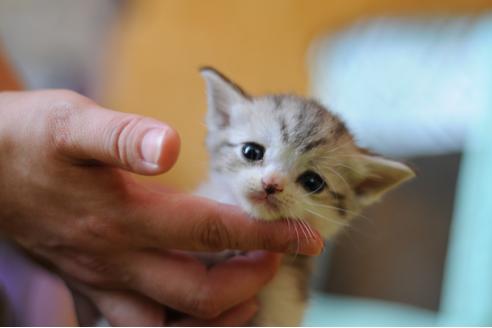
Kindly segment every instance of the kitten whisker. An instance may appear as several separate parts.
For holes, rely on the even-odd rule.
[[[336,207],[338,206],[333,206],[322,204],[318,204],[310,202],[307,202],[308,204],[312,206],[316,206],[330,209],[338,211],[342,211],[349,214],[353,215],[356,217],[360,217],[365,219],[372,220],[368,217],[363,215],[359,212],[351,211],[344,208]]]
[[[302,231],[305,238],[307,240],[309,239],[306,231],[305,228],[303,220],[299,219],[297,220],[300,226],[301,231]]]
[[[322,215],[310,209],[304,209],[314,215],[331,223],[333,223],[339,226],[345,227],[347,224],[348,223],[342,222],[340,222],[332,219],[328,217]]]
[[[326,153],[331,153],[351,143],[353,143],[353,141],[352,140],[348,140],[348,141],[340,145],[338,145],[338,146],[327,151]]]
[[[365,175],[365,176],[374,178],[378,179],[382,179],[383,177],[377,174],[364,172],[358,171],[353,168],[349,166],[344,165],[340,163],[334,166],[340,166],[351,169],[352,170],[356,173],[362,176]],[[328,165],[326,165],[318,164],[319,167],[322,167],[330,169],[334,169],[332,166]]]
[[[288,218],[284,220],[288,221],[287,222],[288,228],[289,235],[290,234],[291,228],[290,219]]]
[[[314,232],[313,227],[310,226],[312,225],[308,225],[310,232],[311,230],[311,234],[312,234],[314,239],[318,238],[318,235]]]
[[[334,169],[328,166],[324,167],[327,169],[342,180],[350,191],[351,187],[344,177]]]
[[[362,172],[360,170],[356,170],[356,169],[348,165],[345,165],[341,163],[338,163],[334,166],[340,166],[351,170],[356,173],[360,175],[362,175]]]
[[[310,225],[305,221],[301,219],[302,223],[306,229],[309,235],[312,239],[316,239],[316,237]]]
[[[303,223],[306,229],[308,234],[313,240],[316,239],[317,239],[315,234],[312,229],[312,228],[309,223],[304,220],[303,219]]]
[[[299,254],[300,248],[300,238],[297,226],[295,222],[292,222],[294,227],[295,233],[296,231],[297,247],[293,261],[296,259],[298,254]]]
[[[334,167],[339,166],[349,169],[358,174],[362,174],[362,172],[347,164],[344,164],[340,162],[335,162],[335,163]],[[323,167],[329,166],[332,167],[331,163],[327,163],[324,165],[325,163],[321,162],[319,165]],[[329,157],[320,157],[324,160],[333,161],[333,158]]]

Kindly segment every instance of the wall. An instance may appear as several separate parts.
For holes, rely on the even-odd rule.
[[[253,93],[261,93],[271,91],[291,91],[305,93],[308,88],[306,70],[306,51],[312,39],[321,33],[336,30],[358,19],[372,15],[465,12],[475,12],[492,7],[491,0],[429,0],[425,1],[405,0],[347,0],[343,1],[313,0],[212,0],[208,1],[192,0],[146,1],[129,2],[111,54],[107,57],[104,87],[100,92],[101,101],[111,108],[148,115],[170,123],[180,132],[182,139],[182,151],[179,162],[173,170],[159,179],[171,185],[190,188],[202,180],[206,172],[206,154],[202,144],[205,131],[203,121],[205,110],[204,87],[197,70],[200,65],[212,65],[220,69]]]
[[[2,50],[0,47],[0,91],[9,90],[18,90],[22,87],[17,77],[12,70],[10,62],[7,59],[2,52]]]

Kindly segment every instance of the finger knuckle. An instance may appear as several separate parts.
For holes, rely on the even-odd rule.
[[[109,219],[103,217],[91,215],[80,219],[79,221],[80,223],[81,229],[86,236],[92,239],[99,240],[107,240],[111,238],[114,234],[114,229],[112,224]]]
[[[136,115],[128,115],[122,118],[120,117],[114,119],[109,122],[108,135],[109,148],[117,159],[126,166],[131,167],[134,162],[138,160],[135,156],[136,153],[133,148],[135,143],[133,142],[136,138],[136,128],[146,118]]]
[[[75,104],[79,103],[85,99],[87,99],[87,98],[72,90],[66,89],[52,89],[54,90],[50,90],[46,91],[46,92],[50,93],[50,96],[55,99],[65,102]]]
[[[49,110],[47,114],[47,122],[48,142],[53,148],[55,152],[64,152],[68,148],[71,143],[70,130],[70,122],[73,115],[74,107],[72,104],[64,103],[58,103]]]
[[[226,226],[220,217],[214,215],[210,215],[205,217],[200,223],[195,226],[195,238],[198,242],[200,247],[204,246],[212,250],[221,250],[225,249],[230,248],[231,242],[230,234]]]
[[[75,224],[70,225],[70,230],[74,230],[73,237],[74,240],[85,244],[87,248],[98,250],[104,249],[105,252],[113,252],[128,248],[129,244],[128,231],[120,221],[114,219],[114,216],[110,215],[89,215],[76,218]]]
[[[266,224],[256,232],[256,240],[260,248],[265,250],[278,251],[284,251],[290,248],[290,244],[291,245],[297,240],[290,238],[289,231],[285,231],[282,229],[270,230],[272,229],[264,229],[268,226]]]
[[[262,235],[260,238],[260,244],[262,248],[262,249],[269,250],[284,250],[288,248],[290,243],[281,241],[279,238],[275,238],[274,236],[270,235]]]
[[[61,268],[70,276],[82,282],[92,286],[102,287],[106,287],[115,285],[111,268],[107,263],[93,256],[80,253],[73,253],[68,261],[71,264],[66,268]]]
[[[48,137],[48,141],[53,147],[56,152],[65,151],[69,146],[73,144],[70,133],[73,120],[75,113],[83,108],[87,104],[91,102],[89,99],[71,90],[60,89],[56,90],[40,91],[48,101],[46,116],[46,120]]]
[[[97,255],[89,254],[80,252],[82,253],[74,253],[71,260],[75,262],[75,267],[79,268],[76,274],[80,276],[80,280],[86,283],[94,286],[111,287],[126,287],[134,285],[134,278],[129,269],[123,266],[118,259],[108,258],[107,254]],[[119,258],[118,253],[114,257]]]
[[[197,317],[205,319],[211,319],[219,316],[221,312],[214,299],[212,291],[206,287],[202,287],[199,292],[194,294],[190,300],[189,307],[191,314]]]
[[[97,256],[90,255],[84,254],[80,254],[75,256],[75,261],[82,266],[87,269],[99,276],[99,274],[103,276],[114,271],[113,267],[108,261],[101,257]]]
[[[106,287],[114,285],[112,281],[108,276],[92,271],[87,268],[82,269],[78,270],[78,272],[74,272],[73,275],[75,277],[79,280],[91,286],[98,287]]]

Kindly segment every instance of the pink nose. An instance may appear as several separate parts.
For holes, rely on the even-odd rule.
[[[284,188],[284,183],[283,179],[280,178],[275,176],[268,176],[270,177],[266,177],[261,180],[263,190],[269,195],[272,194],[279,192],[282,192]]]

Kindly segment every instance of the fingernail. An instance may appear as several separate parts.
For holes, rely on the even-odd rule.
[[[321,254],[323,250],[322,242],[313,240],[299,240],[301,241],[294,242],[289,245],[288,253],[294,253],[312,256],[316,256]]]
[[[141,148],[141,154],[144,161],[148,163],[153,165],[157,165],[161,155],[162,147],[165,131],[163,128],[153,128],[146,133],[143,138]]]

